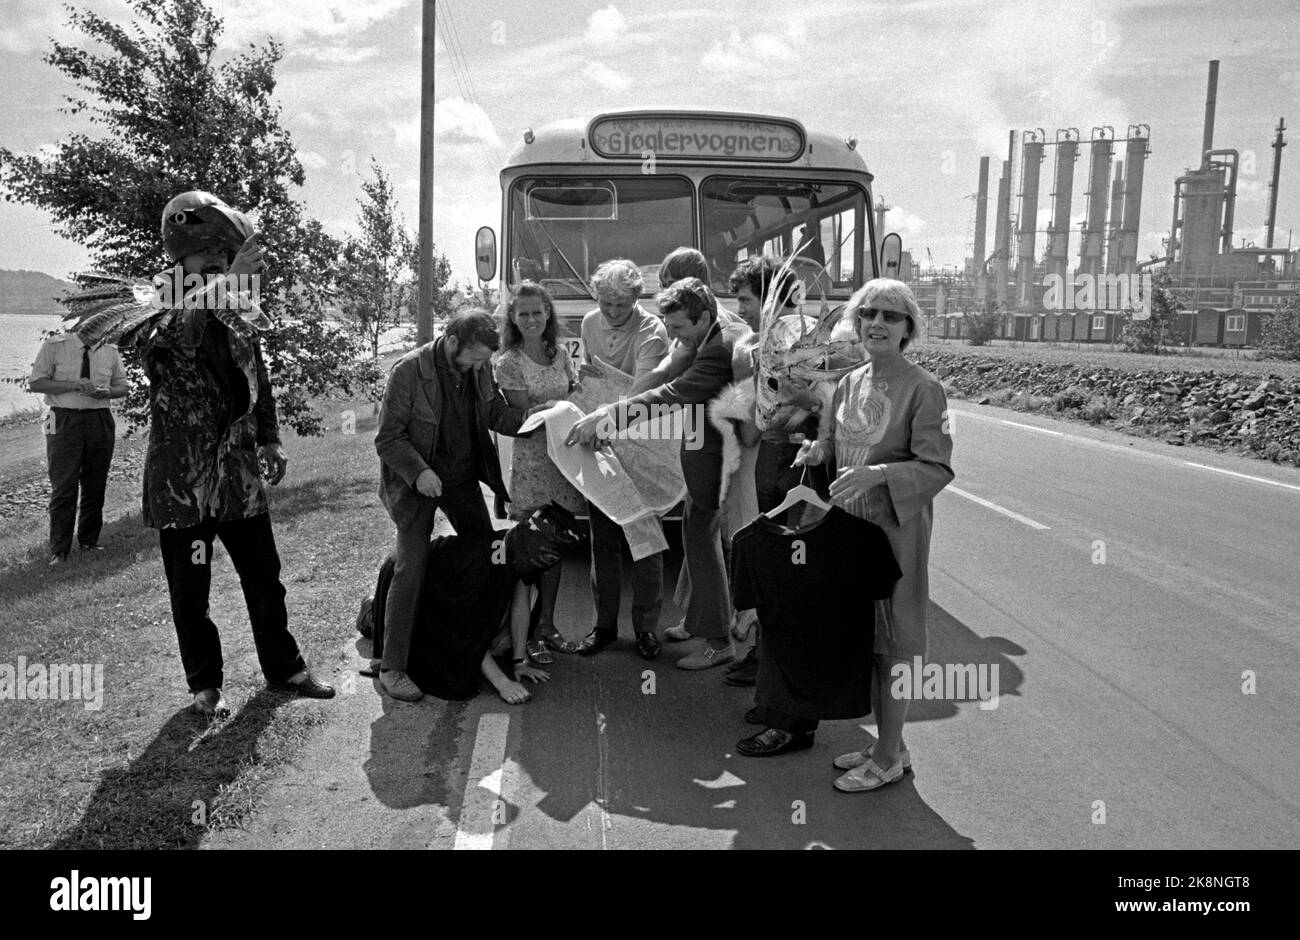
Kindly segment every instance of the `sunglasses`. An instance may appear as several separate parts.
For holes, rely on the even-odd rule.
[[[859,319],[866,322],[870,322],[875,320],[877,314],[883,315],[884,321],[889,324],[898,324],[908,319],[907,315],[902,313],[890,310],[879,310],[875,308],[862,308],[857,311],[857,315]]]

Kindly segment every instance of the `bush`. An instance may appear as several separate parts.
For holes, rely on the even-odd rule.
[[[1262,354],[1267,357],[1277,359],[1300,360],[1300,291],[1293,298],[1272,313],[1262,317],[1260,345]]]
[[[967,330],[967,345],[982,346],[997,336],[1001,322],[1001,316],[993,310],[986,310],[982,312],[969,312],[964,316]]]
[[[1095,423],[1112,418],[1117,404],[1116,400],[1109,396],[1098,396],[1094,395],[1089,398],[1082,410],[1083,417],[1090,422]]]
[[[1069,410],[1083,408],[1089,398],[1089,390],[1077,385],[1073,385],[1054,394],[1051,400],[1053,409],[1059,412]]]

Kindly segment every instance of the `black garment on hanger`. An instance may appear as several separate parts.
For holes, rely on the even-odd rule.
[[[757,705],[791,716],[813,719],[847,719],[869,714],[875,625],[875,600],[888,598],[901,574],[884,531],[834,506],[817,521],[798,529],[787,528],[761,515],[733,538],[731,582],[735,609],[757,608],[763,641],[755,698]]]

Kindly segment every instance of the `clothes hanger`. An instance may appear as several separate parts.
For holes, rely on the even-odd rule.
[[[788,510],[799,502],[805,502],[828,512],[832,507],[820,498],[814,489],[806,485],[804,481],[808,472],[805,464],[799,483],[788,492],[784,500],[775,508],[764,514],[768,518],[773,518]]]

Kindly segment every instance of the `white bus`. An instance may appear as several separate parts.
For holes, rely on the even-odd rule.
[[[695,247],[709,260],[712,288],[723,302],[735,296],[727,281],[737,263],[753,255],[787,256],[799,250],[799,271],[810,287],[809,298],[824,296],[835,306],[880,270],[872,214],[872,177],[854,139],[807,131],[799,121],[777,116],[712,112],[642,110],[604,113],[589,120],[566,120],[525,132],[501,173],[502,202],[500,258],[495,230],[484,226],[476,238],[478,277],[487,283],[501,270],[503,298],[525,278],[541,283],[555,299],[569,351],[577,353],[580,318],[596,306],[589,289],[591,275],[603,261],[624,256],[636,262],[644,275],[647,299],[660,289],[657,272],[663,257],[679,246]],[[893,259],[902,246],[886,244],[886,253]]]

